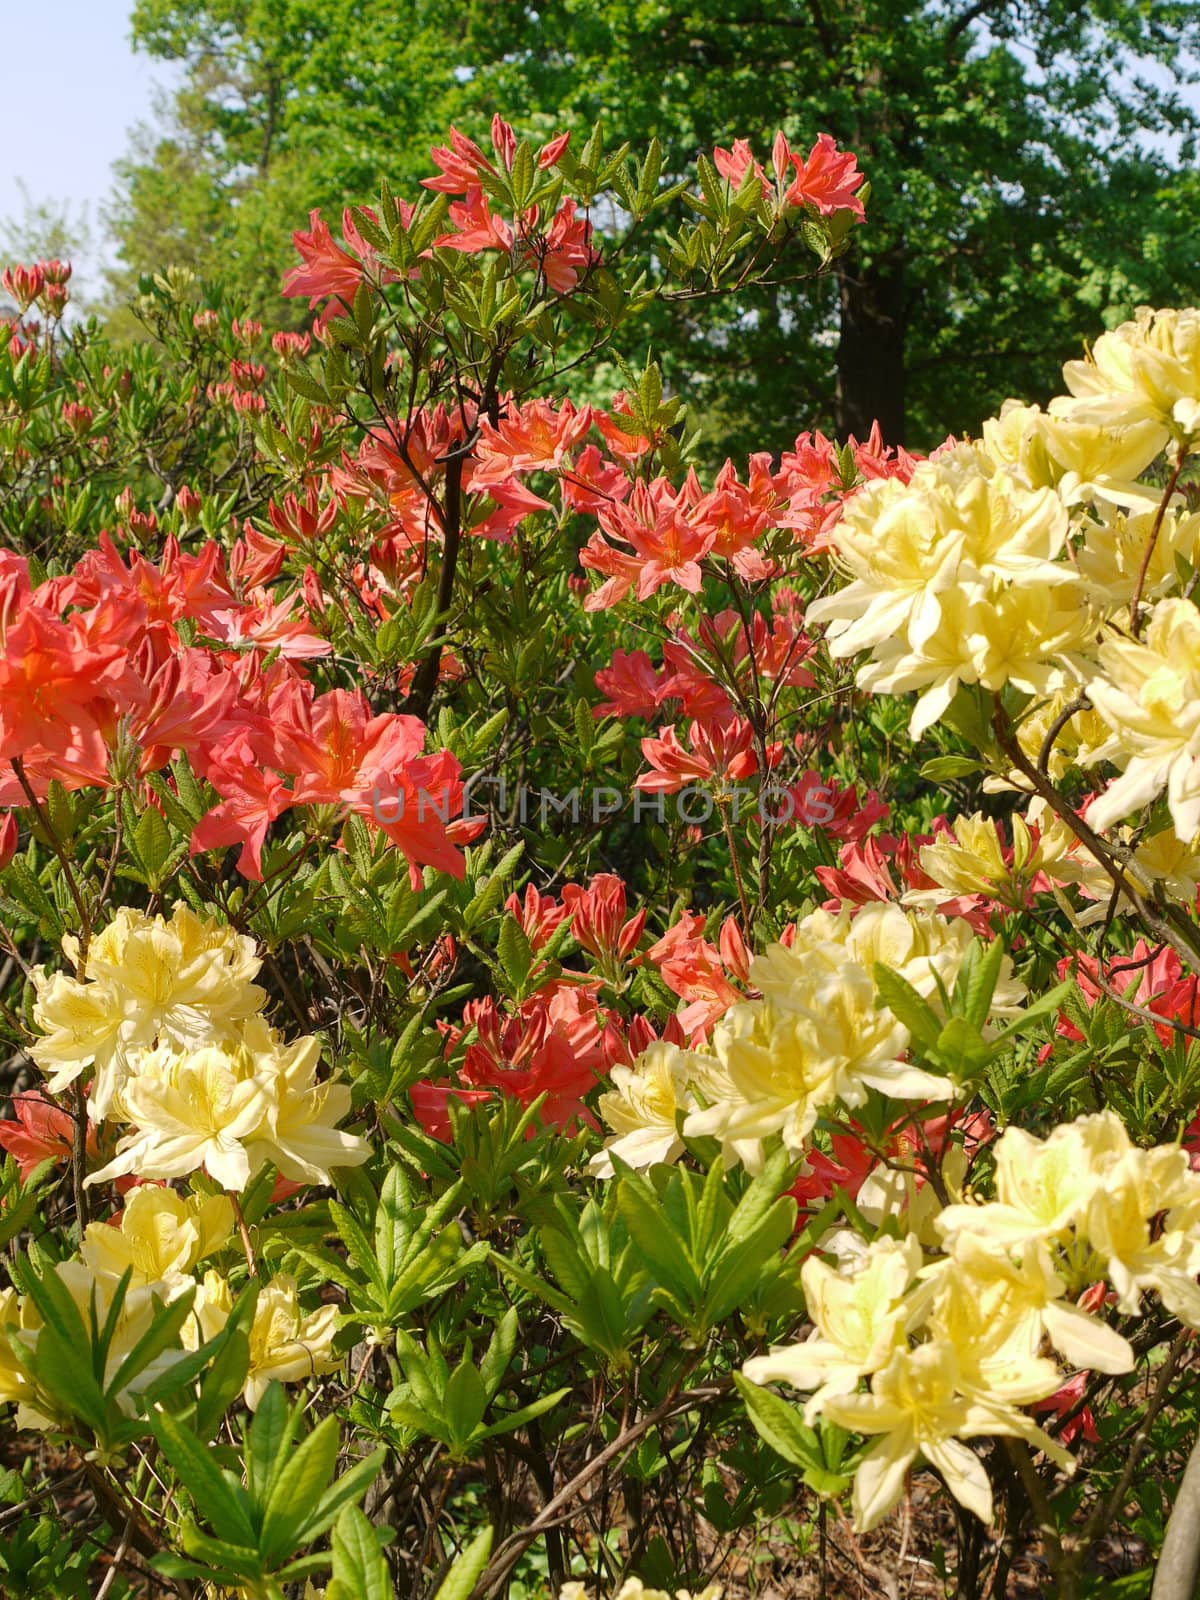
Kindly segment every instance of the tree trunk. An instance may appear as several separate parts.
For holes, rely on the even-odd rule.
[[[903,444],[905,432],[905,352],[906,314],[902,252],[897,250],[866,265],[855,259],[838,266],[840,333],[837,358],[836,431],[842,440],[851,434],[863,441],[877,419],[885,444]]]

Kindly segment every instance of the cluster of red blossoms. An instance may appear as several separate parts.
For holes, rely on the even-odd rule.
[[[355,813],[402,849],[415,875],[424,864],[461,875],[462,857],[454,842],[480,826],[461,822],[462,785],[458,762],[445,750],[424,754],[426,730],[418,719],[400,714],[373,715],[361,692],[316,692],[304,664],[329,653],[296,589],[280,594],[271,588],[285,554],[283,546],[251,534],[226,553],[213,541],[191,555],[168,537],[157,565],[133,550],[125,559],[107,536],[66,575],[34,585],[25,559],[9,551],[0,558],[0,804],[20,806],[45,796],[52,779],[70,790],[128,785],[164,768],[180,753],[216,791],[218,801],[193,830],[192,852],[240,845],[240,871],[260,879],[262,846],[270,823],[294,806],[330,806],[333,822]]]
[[[630,1017],[600,999],[604,989],[620,995],[638,966],[648,962],[686,1006],[669,1019],[661,1036],[681,1045],[703,1043],[713,1023],[744,994],[750,958],[734,919],[726,918],[716,947],[704,937],[705,917],[688,912],[659,941],[644,949],[645,910],[628,914],[626,887],[619,877],[604,872],[586,886],[567,884],[559,899],[528,885],[522,897],[511,895],[505,908],[518,923],[534,956],[532,975],[544,979],[522,1002],[506,1011],[492,996],[467,1004],[461,1027],[443,1023],[447,1077],[418,1084],[411,1093],[415,1112],[428,1133],[443,1140],[449,1136],[448,1100],[454,1097],[471,1105],[503,1093],[526,1105],[545,1095],[540,1114],[544,1122],[569,1129],[577,1124],[596,1125],[584,1099],[617,1065],[630,1065],[659,1035],[651,1021],[641,1012]],[[567,930],[592,971],[564,970],[546,959],[548,947],[561,948],[561,930]]]
[[[67,285],[72,274],[72,266],[57,259],[38,260],[33,265],[15,265],[0,271],[0,289],[14,301],[18,316],[23,316],[35,303],[46,315],[56,319],[61,318],[66,308],[68,297]]]

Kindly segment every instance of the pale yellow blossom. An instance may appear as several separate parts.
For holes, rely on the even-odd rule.
[[[249,1408],[255,1411],[272,1379],[289,1384],[338,1369],[342,1358],[331,1351],[338,1320],[338,1308],[327,1304],[306,1315],[300,1307],[296,1279],[281,1273],[260,1288],[250,1335],[250,1367],[243,1394]]]
[[[1098,650],[1099,674],[1088,683],[1087,692],[1100,717],[1111,730],[1109,739],[1093,753],[1093,760],[1112,760],[1124,770],[1088,810],[1092,827],[1104,829],[1147,804],[1165,789],[1172,822],[1179,840],[1190,842],[1200,831],[1200,611],[1188,600],[1172,598],[1160,601],[1151,615],[1143,640],[1111,635]]]
[[[678,1118],[696,1105],[689,1091],[695,1055],[665,1041],[654,1041],[631,1067],[615,1064],[610,1075],[611,1089],[599,1097],[597,1109],[604,1121],[616,1135],[590,1163],[589,1170],[598,1177],[613,1176],[613,1154],[637,1170],[662,1162],[672,1162],[683,1153],[684,1145],[679,1131]]]
[[[1133,318],[1098,338],[1086,360],[1068,362],[1063,376],[1071,395],[1051,403],[1054,414],[1120,427],[1147,422],[1157,428],[1161,449],[1169,440],[1188,441],[1200,431],[1200,309],[1153,309],[1141,306]]]

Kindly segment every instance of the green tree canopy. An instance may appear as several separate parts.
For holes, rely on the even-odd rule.
[[[858,153],[873,185],[867,226],[822,288],[766,287],[732,317],[724,306],[684,306],[645,327],[674,381],[694,390],[697,416],[714,450],[741,449],[752,439],[786,445],[800,426],[823,425],[862,435],[877,416],[888,438],[922,446],[970,425],[1012,393],[1046,394],[1098,313],[1119,318],[1138,304],[1196,297],[1200,275],[1192,224],[1200,183],[1193,162],[1200,118],[1183,93],[1197,78],[1200,6],[1187,0],[925,0],[604,0],[548,0],[534,8],[513,0],[382,0],[367,10],[349,0],[136,0],[133,36],[144,49],[187,66],[171,127],[126,162],[116,224],[129,273],[161,266],[163,253],[228,279],[250,308],[281,319],[277,277],[291,261],[289,235],[311,208],[369,201],[382,174],[402,193],[431,171],[427,149],[451,120],[480,136],[494,110],[535,133],[602,118],[614,136],[663,141],[667,170],[682,170],[695,151],[748,136],[763,157],[777,127],[798,144],[825,130]]]

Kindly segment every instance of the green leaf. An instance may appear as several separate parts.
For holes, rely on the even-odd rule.
[[[413,1193],[402,1166],[397,1163],[389,1171],[383,1182],[375,1222],[375,1254],[381,1285],[392,1285],[399,1263],[403,1258],[412,1233]]]
[[[508,914],[502,922],[498,939],[497,952],[501,967],[511,986],[515,998],[520,999],[532,965],[533,957],[528,938],[515,918]]]
[[[478,1435],[479,1440],[487,1439],[526,1426],[529,1422],[550,1411],[572,1392],[569,1386],[554,1391],[524,1407],[506,1414],[500,1419],[482,1430]]]
[[[384,1291],[384,1282],[381,1276],[373,1242],[356,1216],[345,1206],[336,1201],[330,1201],[330,1215],[354,1265],[365,1275],[381,1295]]]
[[[210,1439],[220,1424],[228,1407],[242,1390],[249,1368],[250,1357],[249,1334],[257,1301],[259,1280],[250,1281],[239,1296],[220,1334],[204,1349],[216,1351],[202,1381],[194,1419],[194,1425],[199,1437]]]
[[[932,783],[940,783],[957,778],[969,777],[983,770],[982,765],[977,759],[955,755],[948,755],[931,759],[920,767],[920,777]]]
[[[164,818],[153,805],[149,804],[139,820],[132,843],[135,852],[145,870],[148,882],[152,888],[157,887],[163,869],[172,855],[173,846],[170,831]]]
[[[825,1462],[818,1435],[803,1423],[799,1410],[772,1392],[751,1382],[739,1373],[734,1373],[734,1381],[754,1428],[767,1444],[789,1463],[803,1469],[824,1470]]]
[[[660,1282],[672,1292],[683,1305],[691,1305],[700,1295],[700,1282],[680,1239],[673,1229],[647,1180],[627,1168],[621,1171],[619,1179],[618,1206],[640,1251]]]
[[[165,1306],[156,1306],[151,1326],[137,1342],[122,1362],[106,1389],[107,1397],[113,1400],[159,1355],[176,1343],[178,1333],[190,1315],[196,1288],[192,1285],[177,1299]]]
[[[745,1243],[779,1202],[793,1162],[786,1149],[780,1149],[770,1156],[737,1205],[727,1231],[727,1237],[731,1243]]]
[[[339,1440],[337,1420],[328,1415],[300,1443],[274,1478],[266,1501],[258,1544],[265,1559],[274,1565],[292,1555],[303,1541],[297,1535],[314,1514],[335,1471]]]
[[[361,1499],[381,1469],[387,1455],[387,1449],[380,1447],[337,1479],[322,1497],[315,1513],[300,1531],[297,1542],[305,1545],[322,1536],[336,1520],[345,1507]]]
[[[249,1516],[245,1491],[233,1484],[215,1463],[208,1446],[169,1413],[157,1412],[150,1417],[151,1426],[164,1455],[178,1474],[200,1512],[223,1541],[253,1550],[258,1542]]]
[[[286,1463],[299,1418],[299,1411],[290,1411],[281,1383],[273,1381],[268,1386],[244,1434],[247,1481],[250,1495],[255,1504],[264,1504],[272,1486]]]
[[[446,1577],[439,1586],[433,1600],[468,1600],[478,1580],[486,1569],[492,1546],[493,1534],[491,1526],[481,1530],[456,1559]]]
[[[443,1399],[445,1417],[454,1444],[459,1447],[466,1445],[482,1421],[489,1400],[479,1372],[468,1358],[464,1358],[448,1380]]]
[[[879,963],[875,963],[874,978],[879,1003],[886,1006],[907,1029],[915,1041],[930,1051],[936,1050],[943,1026],[942,1019],[904,977]]]
[[[515,1350],[519,1326],[518,1314],[515,1307],[510,1307],[499,1322],[480,1365],[480,1375],[488,1400],[492,1399],[499,1390],[512,1359]]]
[[[103,1394],[90,1366],[80,1357],[90,1350],[90,1342],[84,1334],[77,1340],[66,1340],[57,1328],[48,1325],[41,1330],[29,1364],[38,1382],[65,1413],[82,1419],[97,1437],[104,1438],[108,1425],[108,1408]]]
[[[335,1525],[332,1541],[333,1568],[331,1580],[326,1589],[326,1600],[391,1600],[393,1589],[390,1572],[372,1525],[360,1509],[352,1505],[343,1510]]]

